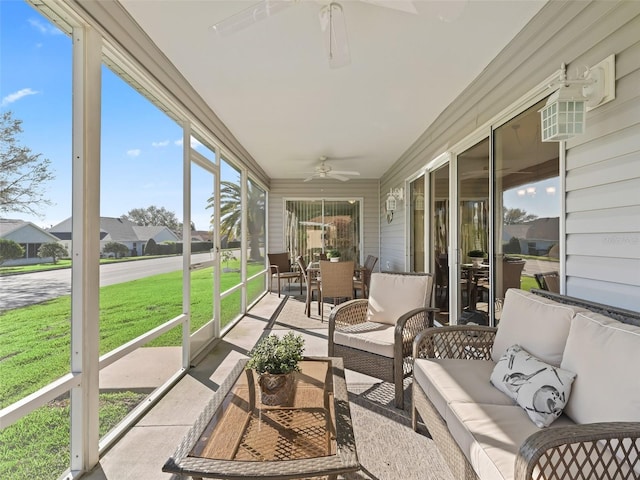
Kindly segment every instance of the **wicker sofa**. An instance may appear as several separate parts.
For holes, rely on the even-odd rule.
[[[499,328],[472,325],[429,328],[417,336],[414,342],[414,362],[412,407],[414,430],[421,417],[456,479],[502,480],[640,479],[640,381],[636,369],[640,362],[640,313],[620,309],[539,290],[528,292],[510,288],[504,302]],[[516,392],[516,401],[498,389],[518,379],[517,387],[528,386],[529,376],[516,373],[502,376],[497,374],[498,364],[510,369],[514,351],[531,355],[525,359],[544,363],[553,374],[574,375],[569,391],[561,394],[564,410],[547,397],[545,405],[554,416],[551,425],[540,428],[532,420],[535,412],[522,401],[527,395]],[[538,391],[550,387],[544,384]]]

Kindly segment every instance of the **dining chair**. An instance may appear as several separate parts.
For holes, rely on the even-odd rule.
[[[333,262],[329,261],[320,261],[320,298],[321,320],[323,322],[324,304],[324,298],[332,298],[334,306],[342,300],[349,300],[354,298],[353,291],[353,276],[355,265],[354,261]]]
[[[368,255],[365,261],[363,268],[359,270],[359,275],[354,277],[354,297],[358,297],[356,294],[358,290],[362,291],[362,298],[368,298],[368,294],[370,283],[371,274],[378,260],[378,257],[373,255]]]
[[[277,279],[278,287],[278,298],[281,294],[281,280],[287,280],[290,285],[292,279],[297,280],[300,284],[300,294],[302,295],[302,273],[293,269],[290,260],[289,254],[285,252],[283,253],[268,253],[271,275],[270,284],[270,292],[272,285],[273,279]]]
[[[319,273],[317,269],[313,269],[309,270],[307,264],[302,256],[297,256],[296,261],[299,269],[302,274],[306,287],[306,291],[305,314],[309,317],[311,316],[310,312],[311,304],[313,300],[313,293],[316,292],[318,303],[318,314],[320,314],[320,285],[318,279],[318,275]]]

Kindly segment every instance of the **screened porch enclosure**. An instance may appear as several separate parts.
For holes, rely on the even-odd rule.
[[[285,200],[285,245],[292,259],[301,255],[307,263],[319,260],[320,254],[338,250],[341,260],[353,260],[357,263],[361,263],[361,202],[357,200],[332,200],[320,199],[316,200]]]

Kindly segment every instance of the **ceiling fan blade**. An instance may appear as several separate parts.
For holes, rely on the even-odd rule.
[[[354,171],[345,171],[333,170],[332,169],[331,174],[345,175],[350,176],[359,176],[360,174],[360,172]]]
[[[342,182],[349,180],[349,177],[343,176],[344,175],[335,174],[334,172],[330,172],[332,173],[327,176],[329,177],[337,180],[344,181]]]
[[[415,6],[413,1],[409,0],[360,0],[363,2],[371,4],[404,12],[414,14],[419,14]]]
[[[338,68],[350,64],[350,55],[345,21],[342,7],[337,3],[333,2],[321,9],[319,14],[320,26],[323,33],[323,38],[329,59],[329,64],[331,68]]]
[[[259,3],[251,6],[217,23],[211,27],[219,36],[226,36],[235,33],[277,13],[287,8],[295,3],[295,0],[263,0]]]
[[[312,175],[304,179],[304,182],[307,182],[312,180],[317,177],[316,176],[315,174]]]

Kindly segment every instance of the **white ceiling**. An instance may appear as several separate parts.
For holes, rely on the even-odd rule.
[[[360,170],[362,178],[379,178],[427,128],[452,100],[456,98],[542,7],[546,0],[485,0],[414,1],[416,15],[356,0],[342,0],[351,58],[350,65],[337,69],[330,69],[317,14],[326,1],[299,1],[282,11],[226,36],[219,36],[210,28],[216,23],[260,1],[146,0],[119,0],[134,18],[216,113],[271,178],[305,178],[317,163],[320,156],[347,157],[329,162],[337,170]]]

